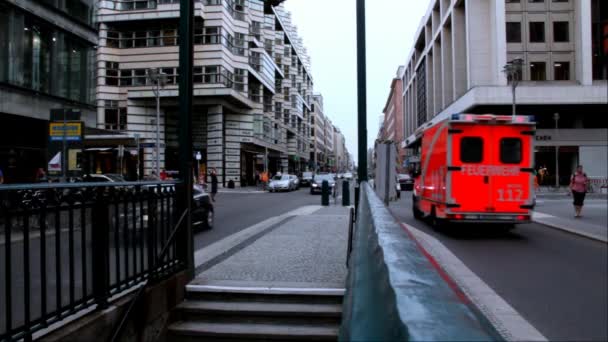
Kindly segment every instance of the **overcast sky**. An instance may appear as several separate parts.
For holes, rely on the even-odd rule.
[[[357,105],[356,42],[356,0],[286,0],[285,5],[292,14],[293,23],[298,27],[299,36],[302,37],[311,59],[314,84],[314,91],[322,93],[324,97],[324,112],[345,136],[348,150],[357,160]],[[424,13],[429,4],[428,0],[367,0],[366,6],[367,74],[367,107],[368,147],[373,145],[379,126],[379,119],[389,93],[391,80],[395,77],[398,66],[404,64],[413,44],[414,35]]]

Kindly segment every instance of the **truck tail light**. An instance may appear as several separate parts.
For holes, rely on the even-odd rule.
[[[529,219],[529,216],[523,215],[519,215],[515,218],[519,221],[525,221]]]

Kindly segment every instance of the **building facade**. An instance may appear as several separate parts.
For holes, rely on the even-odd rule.
[[[479,113],[512,114],[512,92],[503,68],[515,59],[522,59],[522,70],[516,77],[521,80],[517,89],[517,114],[534,116],[537,122],[535,168],[546,166],[553,178],[546,177],[548,184],[554,184],[557,173],[561,184],[568,183],[569,176],[577,164],[583,164],[590,176],[603,179],[607,178],[608,128],[606,117],[608,110],[607,58],[608,52],[608,2],[601,0],[455,0],[432,0],[415,37],[415,43],[407,59],[402,79],[406,138],[401,145],[415,151],[419,145],[415,132],[421,125],[432,120],[441,120],[454,113]],[[554,162],[556,149],[559,155],[558,165]]]
[[[312,93],[313,85],[309,59],[288,13],[280,6],[265,6],[262,0],[205,0],[195,2],[194,57],[193,79],[194,83],[193,148],[202,155],[197,164],[199,176],[208,175],[210,168],[217,171],[219,182],[225,186],[231,181],[236,186],[254,184],[256,171],[283,172],[299,172],[308,166]],[[177,123],[178,97],[178,38],[179,0],[143,0],[129,3],[102,1],[98,13],[100,33],[98,56],[97,115],[99,127],[121,131],[137,138],[142,162],[140,168],[141,174],[149,174],[157,168],[178,169]],[[162,85],[158,94],[160,105],[160,121],[156,119],[156,70],[161,72]],[[160,129],[160,165],[156,165],[156,126]]]
[[[94,84],[95,47],[99,41],[93,19],[95,0],[85,0],[68,2],[53,0],[38,1],[30,0],[0,0],[0,166],[6,183],[32,182],[36,180],[36,170],[47,168],[50,112],[55,109],[69,109],[80,114],[79,118],[87,128],[95,128],[97,120],[95,109]]]
[[[384,115],[384,121],[383,125],[384,129],[383,134],[383,140],[389,140],[395,142],[397,147],[397,167],[399,172],[404,172],[405,165],[406,149],[401,146],[401,142],[405,139],[405,133],[403,103],[403,95],[402,78],[405,68],[401,65],[397,71],[396,77],[392,80],[388,97],[383,111]]]

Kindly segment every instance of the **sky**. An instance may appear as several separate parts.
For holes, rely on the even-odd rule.
[[[287,0],[284,7],[292,13],[292,22],[296,25],[311,58],[311,66],[314,83],[314,92],[323,94],[324,99],[324,114],[344,133],[348,150],[357,161],[357,84],[356,61],[356,0]],[[372,147],[378,131],[379,119],[389,94],[391,81],[396,75],[398,66],[405,63],[413,44],[417,28],[430,2],[426,0],[367,0],[366,5],[367,111],[368,147]]]

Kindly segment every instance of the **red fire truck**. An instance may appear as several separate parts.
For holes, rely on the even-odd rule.
[[[421,142],[420,163],[416,174],[413,198],[413,213],[416,218],[429,218],[434,226],[440,226],[449,222],[472,222],[501,223],[503,227],[512,228],[514,223],[529,223],[534,205],[534,170],[533,165],[535,124],[530,116],[511,116],[464,114],[455,114],[444,120],[423,126],[416,132]]]

